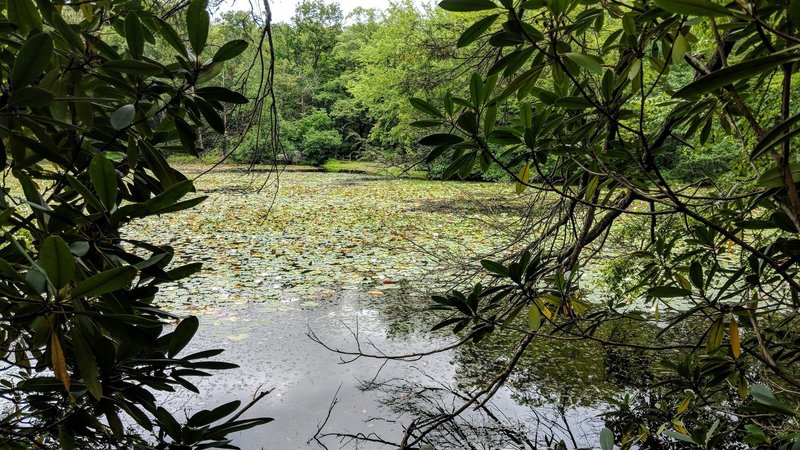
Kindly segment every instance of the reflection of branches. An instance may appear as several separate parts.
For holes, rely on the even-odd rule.
[[[317,336],[313,329],[309,328],[307,335],[310,339],[320,345],[327,350],[343,356],[340,364],[347,364],[362,358],[388,360],[411,361],[417,361],[427,356],[443,353],[459,347],[471,340],[473,333],[469,334],[460,340],[451,344],[436,349],[414,353],[394,355],[387,354],[382,351],[373,343],[369,339],[367,341],[375,353],[368,353],[363,350],[360,335],[358,329],[358,321],[354,329],[342,321],[342,324],[352,335],[356,344],[356,350],[342,350],[324,342],[322,339]]]
[[[327,450],[329,448],[320,440],[320,435],[322,431],[327,424],[335,407],[338,403],[338,395],[341,389],[342,384],[340,383],[329,406],[325,419],[319,424],[316,432],[312,438],[307,441],[307,444],[310,444],[312,440],[318,443],[322,447]]]
[[[444,428],[450,432],[443,434],[452,438],[461,438],[471,448],[476,448],[459,425],[459,418],[467,411],[489,413],[487,417],[499,423],[498,416],[489,411],[489,403],[506,382],[535,336],[535,333],[526,333],[518,343],[516,352],[510,361],[505,365],[505,369],[495,376],[488,384],[469,393],[454,395],[454,404],[449,408],[431,408],[424,411],[437,411],[436,414],[417,415],[407,427],[400,444],[400,448],[414,448],[418,445],[427,442],[428,436],[435,432],[438,437]],[[356,346],[356,350],[343,350],[324,343],[311,328],[306,335],[328,350],[343,356],[341,363],[346,364],[362,358],[384,359],[382,370],[388,360],[415,361],[431,355],[448,351],[461,346],[472,339],[472,333],[455,343],[429,351],[398,355],[391,355],[379,349],[372,341],[367,340],[374,353],[368,353],[362,347],[357,321],[355,327],[342,324],[353,336]],[[388,442],[374,436],[350,435],[339,433],[320,433],[327,422],[327,418],[313,439],[332,436],[384,443]],[[376,381],[380,370],[371,381],[362,383],[362,390],[382,389],[387,383]],[[422,395],[436,390],[425,388],[414,392],[415,397],[425,398],[431,407],[435,406],[435,398]],[[510,432],[504,426],[496,429],[506,434]],[[520,438],[514,441],[522,444],[528,438]],[[330,409],[335,406],[335,400]],[[536,448],[531,443],[530,448]]]
[[[508,418],[502,410],[491,402],[486,402],[467,414],[460,414],[461,407],[473,399],[474,394],[447,384],[418,369],[423,381],[413,381],[409,379],[395,378],[378,382],[371,381],[362,383],[361,390],[376,390],[383,394],[379,402],[400,416],[409,415],[416,417],[406,426],[406,431],[400,443],[390,441],[373,433],[369,435],[334,432],[323,432],[327,421],[323,422],[314,438],[323,448],[328,448],[322,441],[326,438],[336,438],[344,445],[357,441],[381,444],[395,448],[408,449],[419,448],[424,444],[431,444],[438,448],[454,448],[475,450],[496,448],[537,449],[561,439],[570,439],[577,448],[579,438],[573,435],[570,424],[563,407],[557,409],[552,416],[544,417],[537,411],[532,409],[528,418]],[[328,416],[337,403],[334,397]],[[430,428],[430,423],[439,423],[434,429]],[[377,420],[371,417],[367,422]]]

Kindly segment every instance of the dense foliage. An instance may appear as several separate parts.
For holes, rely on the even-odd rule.
[[[199,130],[213,156],[222,156],[244,163],[280,161],[322,163],[330,158],[379,160],[405,166],[418,162],[421,149],[415,142],[425,133],[408,125],[415,113],[406,98],[440,90],[445,86],[466,82],[472,66],[480,61],[467,52],[450,52],[449,45],[468,22],[437,9],[420,7],[409,1],[393,4],[385,11],[357,8],[346,17],[337,3],[318,0],[300,1],[290,22],[276,24],[271,28],[274,39],[274,106],[280,119],[281,137],[269,135],[268,124],[257,126],[261,121],[246,114],[232,112],[222,116],[228,127],[225,135],[205,137],[209,127]],[[260,72],[252,69],[263,64],[263,48],[252,44],[235,63],[227,67],[218,81],[225,87],[243,92],[250,98],[260,97]],[[261,30],[259,17],[247,12],[228,12],[222,13],[211,25],[210,42],[219,44],[235,36],[257,43]],[[307,136],[308,127],[313,127],[313,135]]]
[[[0,351],[4,366],[0,374],[0,448],[229,448],[228,434],[271,420],[237,418],[238,401],[195,413],[183,423],[158,405],[157,394],[181,389],[196,390],[189,378],[236,366],[212,359],[221,349],[188,354],[183,351],[199,326],[196,317],[179,320],[158,307],[159,286],[197,273],[201,265],[172,266],[175,248],[124,238],[123,227],[141,218],[170,214],[196,205],[204,199],[193,195],[193,183],[168,165],[163,152],[199,152],[197,128],[208,126],[222,134],[227,103],[247,103],[245,96],[214,84],[227,63],[245,50],[247,42],[235,39],[218,46],[208,46],[209,17],[204,0],[185,2],[160,16],[137,1],[66,2],[57,0],[0,0],[0,71],[3,83],[0,98],[0,166],[3,176],[0,204],[3,244],[0,253]]]
[[[456,15],[408,1],[394,3],[384,11],[358,8],[346,16],[335,2],[327,3],[320,0],[304,0],[298,4],[292,21],[275,25],[275,106],[284,130],[281,139],[271,135],[262,127],[247,127],[252,118],[242,114],[227,114],[222,117],[229,126],[228,133],[220,137],[211,136],[207,148],[241,162],[305,161],[318,164],[330,158],[377,160],[405,167],[416,164],[429,171],[430,178],[440,178],[447,166],[440,161],[424,161],[424,150],[416,142],[425,134],[409,124],[414,121],[414,109],[406,102],[407,97],[435,98],[466,84],[475,69],[487,74],[497,60],[496,48],[487,40],[458,47],[454,45],[463,30],[474,22],[476,14]],[[729,173],[740,174],[735,139],[705,140],[701,149],[677,147],[667,155],[658,155],[665,177],[689,183],[699,176],[715,177]],[[260,63],[260,46],[252,45],[237,63],[228,67],[220,80],[228,88],[241,90],[251,97],[259,96],[258,72],[251,69]],[[225,12],[213,23],[209,40],[216,42],[244,34],[244,38],[256,42],[260,33],[259,18],[245,12]],[[691,66],[672,67],[669,86],[692,77]],[[474,171],[470,178],[508,179],[504,171],[493,169],[487,172]],[[303,143],[302,130],[313,121],[317,133]],[[661,116],[647,116],[645,122],[657,124],[668,111],[660,109]],[[668,101],[668,95],[659,90],[650,98],[654,101]],[[599,29],[598,36],[608,38],[611,32]],[[769,98],[769,105],[775,105],[778,98]],[[644,71],[653,70],[645,64]]]
[[[434,298],[434,308],[451,314],[437,328],[450,327],[476,343],[500,329],[517,330],[519,339],[503,370],[461,407],[481,405],[509,378],[521,357],[543,339],[588,339],[612,348],[648,352],[664,360],[647,391],[617,398],[601,437],[602,448],[702,447],[799,448],[800,333],[798,259],[800,255],[800,163],[795,149],[798,127],[797,63],[800,59],[800,1],[739,1],[725,4],[704,0],[666,0],[600,3],[580,0],[444,0],[439,5],[446,10],[467,13],[476,21],[461,35],[458,46],[489,45],[495,49],[492,66],[473,75],[468,89],[454,91],[435,101],[411,100],[424,118],[413,125],[436,130],[419,142],[431,148],[428,160],[450,158],[443,177],[467,177],[477,168],[483,171],[499,166],[516,180],[517,192],[529,194],[533,205],[523,250],[504,260],[482,261],[492,280],[469,291]],[[588,273],[601,257],[618,261],[614,292],[604,296],[601,309],[583,299]],[[626,340],[612,331],[629,321],[652,325],[652,337]],[[409,428],[407,442],[423,442],[432,427]],[[688,154],[707,164],[688,166],[680,162]],[[683,183],[667,173],[683,169]]]

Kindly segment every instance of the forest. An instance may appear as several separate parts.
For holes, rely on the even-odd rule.
[[[489,72],[497,61],[497,47],[490,44],[455,46],[462,32],[472,24],[474,14],[455,15],[433,5],[417,5],[409,1],[393,3],[386,11],[358,7],[346,16],[337,4],[320,1],[304,1],[299,4],[290,23],[280,23],[273,26],[276,64],[274,85],[281,132],[277,145],[273,143],[268,127],[250,127],[247,115],[232,120],[225,137],[204,146],[212,157],[229,155],[231,161],[246,163],[303,162],[320,165],[330,160],[362,160],[377,161],[406,170],[412,166],[426,171],[431,179],[440,179],[447,166],[442,160],[424,161],[426,154],[416,143],[426,134],[413,126],[417,112],[409,102],[409,98],[439,96],[467,85],[473,71]],[[737,146],[733,140],[719,139],[705,144],[704,152],[678,147],[672,156],[662,156],[661,166],[669,177],[684,182],[738,171]],[[249,40],[258,40],[259,28],[251,13],[223,11],[211,39],[231,39],[244,29]],[[251,96],[257,95],[260,72],[249,70],[253,60],[252,53],[238,59],[238,68],[230,67],[222,81],[228,88],[239,89]],[[495,167],[492,171],[474,171],[468,179],[496,181],[510,179],[506,172]],[[691,67],[674,67],[669,83],[678,83],[691,77]],[[653,102],[667,102],[671,96],[666,91],[653,93]],[[248,51],[255,52],[259,49],[253,44]],[[216,136],[210,128],[206,134]],[[248,130],[243,138],[241,130]]]
[[[240,9],[223,0],[0,0],[0,352],[0,449],[398,448],[403,449],[800,449],[800,159],[794,150],[800,131],[800,0],[442,0],[431,4],[400,0],[378,9],[366,2],[348,9],[331,0],[298,0],[290,20],[275,23],[271,0]]]

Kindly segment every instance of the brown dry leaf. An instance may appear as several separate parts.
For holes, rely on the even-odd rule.
[[[738,324],[735,318],[733,318],[730,323],[730,330],[729,328],[730,336],[730,343],[732,352],[735,359],[739,359],[741,354],[740,339]]]
[[[62,346],[58,337],[57,333],[53,332],[51,335],[51,361],[53,370],[55,374],[55,377],[63,383],[67,392],[69,393],[71,384],[70,379]]]

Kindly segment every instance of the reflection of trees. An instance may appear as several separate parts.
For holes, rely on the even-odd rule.
[[[662,330],[631,316],[604,325],[595,331],[596,340],[563,339],[543,329],[534,345],[520,346],[519,341],[527,335],[514,330],[513,326],[488,336],[477,345],[453,344],[431,351],[395,356],[387,354],[360,336],[358,330],[351,330],[356,347],[351,351],[326,347],[341,354],[346,361],[364,358],[412,361],[443,351],[452,351],[455,374],[452,383],[437,379],[433,374],[420,371],[415,381],[407,377],[386,379],[386,373],[379,373],[375,379],[363,383],[362,390],[380,394],[380,402],[397,417],[406,418],[406,443],[430,442],[438,448],[541,448],[564,439],[568,448],[594,444],[602,424],[598,416],[624,392],[632,393],[630,402],[642,402],[652,408],[662,399],[657,390],[651,392],[647,387],[660,380],[656,369],[658,360],[677,337],[691,333],[691,325]],[[390,340],[403,341],[430,327],[430,317],[414,313],[418,307],[402,290],[397,290],[398,298],[377,308],[386,323],[399,323],[403,326],[389,326],[388,332]],[[398,442],[389,442],[376,435],[344,435],[323,428],[318,437],[353,439],[397,446]],[[634,419],[651,421],[664,420],[661,413],[648,418],[617,416],[604,418],[607,425],[623,427]],[[658,352],[647,350],[646,345],[666,348]],[[470,334],[462,333],[462,343],[471,339]],[[503,392],[499,401],[494,395]]]
[[[575,447],[591,442],[592,437],[597,431],[591,427],[595,411],[582,417],[568,417],[569,411],[561,404],[543,411],[531,407],[526,414],[510,416],[500,407],[493,402],[488,402],[477,409],[460,414],[454,414],[463,402],[468,401],[472,393],[456,386],[445,383],[419,370],[418,374],[423,381],[416,381],[405,378],[374,379],[362,382],[361,391],[377,393],[381,404],[398,417],[414,417],[408,429],[413,437],[415,429],[423,430],[430,424],[439,423],[433,432],[426,434],[424,441],[439,449],[537,449],[543,446],[551,447],[563,440]],[[394,446],[398,445],[376,434],[347,434],[325,429],[324,422],[314,439],[324,447],[326,440],[337,439],[344,445],[357,441]],[[331,405],[331,414],[335,414],[336,398]],[[386,418],[372,418],[368,421],[386,421]],[[442,422],[443,416],[451,419]]]

